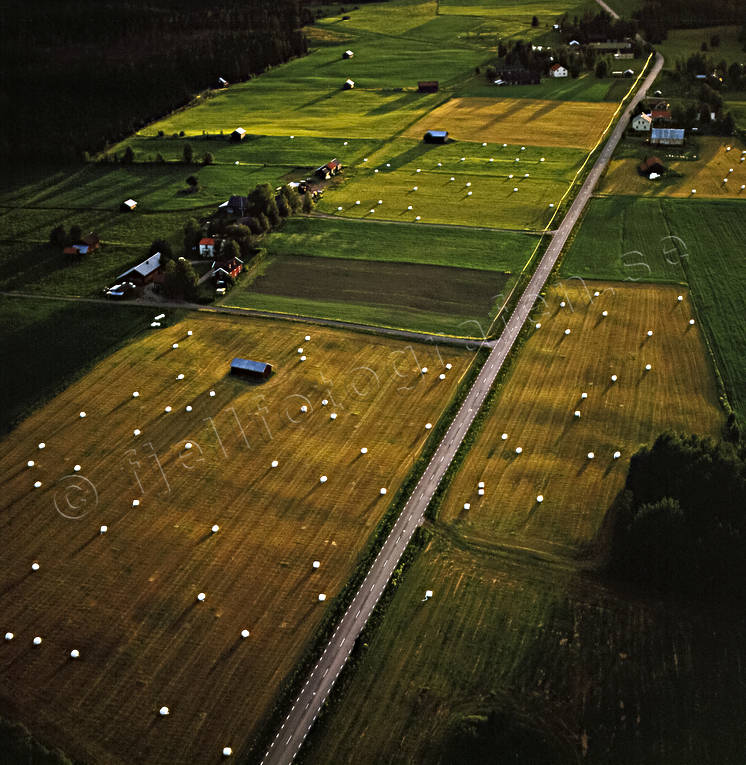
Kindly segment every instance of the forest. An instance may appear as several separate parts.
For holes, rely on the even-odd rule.
[[[4,161],[43,162],[73,162],[101,150],[153,120],[189,102],[194,93],[218,87],[218,77],[233,82],[246,79],[291,58],[305,54],[307,47],[301,28],[301,0],[223,0],[218,5],[195,0],[129,0],[121,3],[108,0],[37,0],[34,4],[12,0],[0,5],[0,54],[3,70],[0,106],[4,115],[0,129],[0,156]]]
[[[706,27],[733,24],[746,24],[746,7],[742,0],[714,0],[704,3],[699,0],[645,0],[641,9],[636,15],[640,21],[644,36],[648,41],[654,44],[665,40],[668,29]]]

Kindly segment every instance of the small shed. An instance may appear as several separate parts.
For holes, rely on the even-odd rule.
[[[439,81],[418,81],[418,92],[423,93],[437,93],[439,89]]]
[[[651,132],[650,143],[658,145],[683,145],[685,141],[685,130],[673,128],[653,128]]]
[[[570,46],[580,46],[580,42],[576,40],[571,40],[569,43]]]
[[[267,363],[254,361],[237,357],[231,361],[230,372],[233,375],[250,379],[266,379],[272,374],[272,366]]]
[[[230,135],[230,140],[232,141],[239,142],[243,140],[246,136],[246,130],[241,127],[237,127]]]
[[[348,78],[343,84],[342,88],[346,90],[353,89],[355,86],[355,82],[351,79]]]
[[[343,55],[342,56],[343,59],[350,59],[354,57],[354,53],[353,51],[348,49],[348,50],[344,51]]]
[[[90,232],[81,238],[81,243],[87,247],[89,252],[96,250],[100,247],[100,238],[94,232]]]
[[[135,200],[130,198],[121,203],[120,210],[124,212],[132,211],[136,208],[137,204]]]
[[[652,124],[652,119],[650,115],[644,113],[640,113],[633,118],[631,124],[634,131],[641,132],[650,132]]]
[[[198,244],[198,248],[200,257],[207,258],[214,257],[215,242],[215,238],[202,238]]]
[[[628,77],[633,77],[635,73],[631,68],[627,68],[629,69],[624,70],[623,75],[625,77],[630,78]]]
[[[222,77],[218,77],[218,87],[220,88],[224,88],[228,86],[229,84],[227,80],[226,80]]]
[[[557,78],[566,78],[568,75],[568,70],[563,66],[557,63],[556,63],[550,67],[550,76]]]
[[[423,137],[423,141],[429,143],[445,143],[447,139],[448,135],[448,131],[442,130],[428,130]]]
[[[653,175],[657,177],[663,174],[667,170],[657,155],[644,158],[638,166],[638,170],[639,174],[649,178]]]

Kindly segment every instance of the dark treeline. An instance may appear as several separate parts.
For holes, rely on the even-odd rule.
[[[746,23],[746,7],[743,0],[709,0],[705,2],[698,0],[645,0],[642,8],[636,15],[639,19],[647,40],[652,43],[658,43],[665,39],[667,30],[677,28],[693,28]]]
[[[581,17],[575,16],[571,19],[566,15],[560,20],[561,36],[566,43],[572,40],[576,40],[582,43],[612,41],[623,41],[634,36],[639,26],[636,21],[622,18],[617,20],[613,19],[607,12],[603,10],[595,14],[587,13]]]
[[[4,117],[0,131],[0,157],[6,160],[70,160],[97,151],[188,101],[193,93],[217,85],[218,76],[236,82],[307,51],[301,29],[300,0],[223,0],[215,5],[198,0],[130,0],[124,3],[101,0],[40,0],[30,3],[13,0],[0,5],[0,59],[3,69],[0,103]]]
[[[612,542],[611,570],[615,575],[675,595],[711,599],[744,599],[743,581],[746,576],[746,450],[733,443],[668,432],[659,436],[652,447],[645,447],[632,457],[623,498]],[[735,419],[730,419],[730,436],[737,437]]]

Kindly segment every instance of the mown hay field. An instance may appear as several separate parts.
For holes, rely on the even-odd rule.
[[[681,288],[671,286],[627,285],[569,280],[550,290],[531,320],[541,324],[523,348],[480,433],[443,500],[439,517],[470,540],[529,547],[567,553],[592,541],[625,480],[631,455],[666,429],[719,436],[724,421],[710,361],[698,327],[688,323],[693,314],[688,295],[681,304],[676,300]],[[485,496],[478,496],[477,484],[486,483]]]
[[[728,139],[717,137],[700,137],[698,141],[700,157],[696,160],[677,159],[677,147],[640,146],[638,156],[614,159],[610,163],[599,188],[601,194],[655,197],[662,196],[692,198],[732,198],[746,200],[746,189],[741,189],[741,185],[746,186],[746,145],[736,138]],[[676,175],[665,175],[658,179],[650,180],[638,173],[638,165],[644,156],[658,156],[667,169]]]
[[[454,98],[429,112],[426,116],[407,129],[404,135],[410,137],[421,137],[427,129],[447,129],[452,138],[459,140],[495,142],[541,146],[559,146],[589,149],[593,147],[610,121],[617,105],[612,103],[570,102],[506,97],[501,99],[487,98]]]
[[[0,660],[5,680],[0,698],[0,713],[25,723],[42,740],[53,741],[72,757],[91,762],[217,762],[225,745],[240,753],[255,735],[282,682],[296,664],[325,611],[352,572],[366,542],[427,437],[424,423],[437,421],[472,356],[465,351],[438,348],[301,325],[198,314],[184,322],[156,331],[115,353],[22,423],[2,445],[2,533],[0,603],[4,628],[16,637],[4,643]],[[228,364],[235,355],[272,362],[275,374],[263,385],[228,377]],[[445,381],[419,375],[420,364],[438,373],[447,360],[454,364]],[[163,705],[171,708],[168,718],[157,715]],[[72,648],[81,651],[78,661],[68,658]],[[303,347],[308,360],[302,363],[296,347]]]
[[[500,272],[399,262],[369,262],[360,259],[346,260],[313,256],[278,255],[263,263],[253,279],[234,288],[222,302],[226,306],[278,311],[283,313],[428,332],[482,338],[487,334],[493,308],[502,304],[511,283],[510,275]]]
[[[435,537],[402,578],[374,634],[354,651],[355,672],[341,677],[343,687],[325,715],[317,721],[298,758],[302,765],[329,762],[351,765],[397,764],[472,765],[489,761],[500,762],[612,765],[698,762],[704,765],[740,765],[746,754],[743,737],[746,625],[740,614],[704,608],[683,608],[659,602],[648,593],[619,592],[596,578],[526,555],[491,555],[452,543],[435,527]],[[475,756],[470,736],[453,737],[454,730],[468,730],[492,711],[502,715],[491,731],[493,746]],[[539,761],[531,755],[538,741],[548,742],[549,755]],[[428,588],[434,597],[422,602]]]

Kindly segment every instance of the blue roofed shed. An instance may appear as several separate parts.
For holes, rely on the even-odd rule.
[[[444,130],[429,130],[424,134],[423,141],[431,143],[445,143],[447,139],[448,132]]]
[[[256,379],[265,379],[269,377],[272,372],[272,368],[270,364],[241,358],[234,358],[231,363],[230,374]]]

